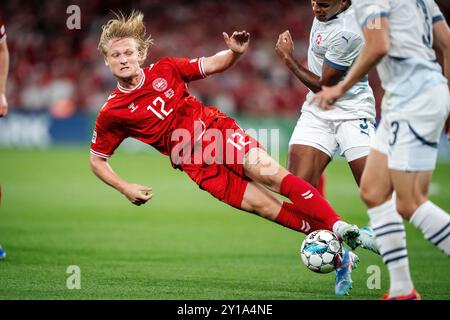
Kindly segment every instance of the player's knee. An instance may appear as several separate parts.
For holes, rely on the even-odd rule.
[[[372,207],[374,206],[372,205],[375,200],[375,195],[372,189],[367,187],[363,184],[360,187],[359,193],[362,200],[367,206]]]
[[[396,208],[398,213],[405,219],[409,220],[417,208],[417,206],[413,204],[409,204],[401,201],[397,200]]]
[[[384,203],[389,200],[390,195],[385,193],[386,192],[382,192],[382,190],[378,190],[363,183],[360,187],[360,196],[364,203],[370,208],[378,206]]]
[[[396,208],[398,213],[405,219],[410,220],[410,219],[419,207],[422,204],[427,201],[427,198],[419,197],[421,198],[413,199],[403,199],[397,198],[396,201]]]
[[[258,177],[257,181],[261,183],[265,186],[270,190],[275,192],[279,192],[280,188],[282,182],[284,177],[288,174],[287,170],[281,167],[279,167],[276,172],[266,171],[268,172],[262,172],[260,176]]]
[[[320,174],[316,174],[307,166],[303,165],[299,165],[299,163],[294,161],[289,161],[288,170],[291,173],[303,180],[304,180],[309,183],[315,187],[317,187],[318,184],[320,179]]]
[[[303,179],[304,179],[305,171],[301,169],[303,168],[293,161],[289,161],[288,163],[288,167],[287,168],[289,172]]]
[[[260,201],[260,202],[252,204],[252,211],[262,217],[270,220],[275,221],[279,212],[279,208],[270,201]]]

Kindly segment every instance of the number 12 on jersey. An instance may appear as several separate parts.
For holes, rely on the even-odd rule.
[[[166,110],[165,109],[165,102],[161,97],[157,97],[153,102],[151,106],[150,104],[147,108],[147,110],[151,110],[156,116],[162,120],[165,120],[173,110],[174,109]],[[159,108],[159,112],[155,109],[155,108]]]
[[[245,142],[245,138],[241,133],[237,132],[236,132],[231,135],[231,136],[232,137],[227,140],[228,143],[232,144],[235,148],[239,150],[239,151],[243,149],[243,148],[251,143],[251,141],[249,141]],[[236,142],[232,139],[235,139],[237,136],[238,138],[237,142]]]

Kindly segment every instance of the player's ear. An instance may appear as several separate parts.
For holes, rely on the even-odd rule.
[[[138,60],[140,65],[142,65],[144,63],[145,59],[143,52],[139,51],[138,52]]]
[[[105,66],[109,67],[109,64],[105,56],[104,60]]]

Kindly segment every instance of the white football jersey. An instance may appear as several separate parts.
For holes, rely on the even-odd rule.
[[[377,67],[378,72],[387,95],[391,100],[391,109],[400,109],[407,105],[411,100],[432,87],[443,83],[447,83],[447,79],[442,74],[442,70],[436,59],[436,54],[432,47],[433,43],[433,24],[444,19],[443,15],[434,0],[352,0],[360,27],[376,28],[379,24],[376,19],[380,17],[387,17],[389,22],[390,44],[390,51]]]
[[[324,22],[314,19],[310,36],[310,44],[308,52],[308,67],[310,71],[321,77],[324,62],[336,70],[345,71],[349,70],[359,55],[364,44],[364,40],[361,29],[355,20],[353,5],[349,8],[330,21]],[[366,118],[371,119],[375,119],[375,101],[372,90],[368,82],[367,76],[349,90],[343,97],[336,102],[335,108],[326,111],[320,108],[315,104],[305,103],[302,110],[314,113],[316,116],[325,120],[350,120]],[[314,92],[309,92],[307,99],[308,102],[314,96]]]

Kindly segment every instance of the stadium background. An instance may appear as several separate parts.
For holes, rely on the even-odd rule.
[[[310,26],[313,18],[308,1],[183,1],[55,1],[1,1],[0,14],[5,22],[11,59],[7,90],[10,114],[0,121],[0,182],[5,190],[0,211],[0,242],[9,254],[8,259],[0,263],[0,299],[34,298],[261,299],[333,299],[331,275],[313,275],[300,264],[297,251],[303,236],[249,215],[242,215],[209,197],[180,173],[172,170],[167,160],[140,143],[126,142],[111,161],[115,169],[127,180],[152,185],[156,196],[146,207],[134,208],[120,195],[102,184],[90,173],[87,160],[91,133],[96,114],[116,84],[96,49],[102,24],[107,20],[110,10],[129,12],[134,8],[142,10],[146,16],[147,29],[156,42],[150,51],[147,64],[167,55],[194,57],[210,55],[226,48],[221,33],[245,29],[251,33],[251,46],[237,66],[223,74],[190,84],[190,91],[201,100],[236,117],[244,128],[280,128],[281,163],[285,162],[287,143],[307,91],[277,58],[273,49],[279,33],[289,28],[294,38],[296,57],[305,63]],[[450,299],[449,262],[423,239],[417,231],[410,228],[409,242],[413,275],[425,298]],[[360,224],[368,223],[366,213],[345,163],[339,159],[328,168],[328,199],[344,217]],[[387,272],[379,259],[363,252],[361,269],[355,275],[355,286],[351,298],[377,298],[387,286]],[[431,198],[450,211],[450,193],[446,186],[450,176],[450,145],[443,137],[440,149],[440,160],[431,190]],[[68,290],[66,286],[66,267],[79,264],[83,277],[81,290]],[[69,30],[66,25],[68,6],[76,4],[81,8],[81,30]],[[379,265],[383,275],[380,289],[369,290],[366,285],[369,265]],[[379,105],[383,91],[374,72],[370,78]],[[450,10],[449,1],[438,1],[448,21]]]

